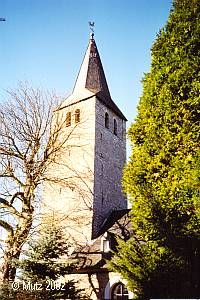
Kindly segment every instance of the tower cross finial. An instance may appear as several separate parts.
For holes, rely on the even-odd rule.
[[[90,30],[92,40],[94,36],[94,30],[95,22],[89,22]]]

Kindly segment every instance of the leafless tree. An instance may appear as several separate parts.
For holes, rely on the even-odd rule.
[[[59,114],[57,118],[53,112],[57,103],[57,97],[51,94],[42,92],[38,89],[34,89],[26,85],[21,85],[17,90],[8,92],[9,96],[9,101],[0,104],[0,110],[0,225],[7,234],[4,246],[3,269],[3,281],[11,280],[15,279],[16,269],[13,264],[13,261],[19,258],[22,248],[27,239],[31,229],[33,222],[34,211],[36,203],[36,197],[38,188],[43,181],[48,179],[47,174],[48,166],[57,159],[59,153],[70,133],[68,132],[66,136],[60,138],[60,133],[63,127],[63,123],[59,119]]]

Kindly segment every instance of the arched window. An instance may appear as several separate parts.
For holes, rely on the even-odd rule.
[[[66,119],[66,125],[67,127],[71,125],[71,112],[67,112]]]
[[[112,290],[111,299],[114,300],[125,300],[129,299],[129,296],[128,291],[126,287],[123,283],[120,282],[115,285],[114,286]]]
[[[109,128],[109,116],[107,112],[105,114],[105,127],[108,128]]]
[[[80,109],[76,109],[75,112],[75,123],[79,123],[80,121]]]
[[[114,121],[114,134],[117,135],[117,122],[115,118]]]

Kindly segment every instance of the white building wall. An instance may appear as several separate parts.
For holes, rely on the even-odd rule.
[[[84,243],[91,240],[92,212],[94,185],[94,157],[95,135],[95,104],[94,97],[85,101],[80,102],[67,107],[57,112],[61,118],[64,126],[60,136],[61,139],[66,140],[56,161],[50,165],[47,176],[52,178],[52,182],[48,182],[45,184],[44,191],[43,212],[46,219],[52,216],[60,221],[60,224],[64,224],[68,233],[76,240],[80,243]],[[65,125],[66,114],[70,111],[72,116],[71,121],[71,126],[67,127]],[[75,124],[75,109],[80,109],[80,123]]]

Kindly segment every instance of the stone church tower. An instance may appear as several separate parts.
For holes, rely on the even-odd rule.
[[[44,186],[44,200],[46,213],[55,216],[66,225],[66,229],[73,238],[80,243],[91,243],[91,239],[96,239],[101,233],[101,229],[104,224],[113,211],[119,211],[127,208],[127,201],[125,196],[122,192],[121,180],[123,167],[126,159],[126,141],[125,137],[126,127],[126,118],[114,102],[111,97],[98,51],[93,34],[92,34],[72,93],[59,107],[54,113],[61,118],[64,125],[62,129],[61,136],[67,136],[62,150],[58,160],[51,166],[49,171],[57,179]]]

